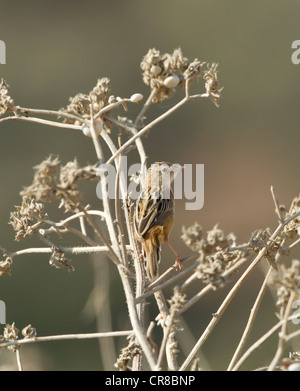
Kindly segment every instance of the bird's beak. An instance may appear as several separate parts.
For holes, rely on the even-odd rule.
[[[175,167],[171,170],[175,173],[176,173],[184,169],[184,166],[182,166],[178,164],[174,164]]]

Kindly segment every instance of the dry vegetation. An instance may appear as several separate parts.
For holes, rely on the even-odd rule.
[[[221,94],[217,74],[217,65],[205,63],[196,59],[189,61],[178,48],[171,54],[163,54],[151,48],[142,60],[143,81],[150,87],[150,94],[135,119],[114,115],[116,108],[123,107],[126,114],[127,105],[141,104],[143,97],[137,93],[128,98],[119,98],[110,94],[111,87],[110,80],[106,78],[99,79],[90,94],[80,93],[70,99],[68,107],[55,111],[25,108],[15,105],[8,85],[3,79],[0,86],[0,121],[2,128],[7,121],[26,121],[78,131],[91,138],[91,144],[95,153],[95,164],[83,167],[75,160],[62,166],[58,158],[50,156],[36,167],[32,184],[21,192],[22,202],[11,215],[10,222],[15,231],[15,239],[19,241],[34,235],[42,241],[43,248],[25,248],[15,252],[2,248],[4,258],[0,264],[0,276],[10,275],[12,267],[17,267],[16,258],[29,253],[49,254],[51,266],[75,271],[70,258],[79,254],[94,254],[100,264],[104,255],[113,262],[118,271],[126,300],[131,329],[91,334],[39,336],[31,325],[22,330],[23,338],[19,338],[19,332],[15,324],[7,324],[0,339],[0,348],[7,348],[16,353],[19,370],[22,366],[20,351],[25,344],[45,341],[82,338],[104,338],[108,336],[128,336],[128,343],[121,351],[115,365],[120,370],[162,369],[185,370],[202,368],[198,353],[216,326],[230,302],[252,272],[265,259],[268,263],[268,271],[253,306],[249,311],[249,318],[239,343],[228,366],[228,370],[238,370],[248,357],[272,335],[278,333],[278,345],[274,347],[274,357],[264,370],[299,369],[299,353],[295,352],[288,358],[284,358],[284,350],[289,341],[300,336],[300,330],[288,334],[288,323],[297,320],[293,305],[300,296],[300,261],[290,258],[294,249],[300,243],[300,196],[294,197],[289,208],[279,204],[273,188],[271,188],[278,225],[274,232],[266,229],[249,233],[249,243],[238,244],[234,233],[227,234],[217,226],[207,232],[197,223],[187,228],[183,227],[182,239],[191,250],[191,255],[182,260],[185,268],[178,270],[175,265],[150,283],[145,274],[144,261],[140,254],[140,247],[135,237],[132,222],[134,204],[120,179],[123,175],[121,157],[136,153],[136,161],[145,166],[147,157],[143,144],[143,137],[158,123],[192,100],[209,99],[218,107]],[[182,332],[179,316],[212,291],[222,288],[230,278],[236,281],[190,352],[179,363],[177,333]],[[80,181],[98,181],[103,195],[107,194],[105,178],[98,168],[103,163],[114,164],[116,171],[116,196],[113,201],[103,197],[101,210],[85,204],[83,195],[77,186]],[[277,292],[277,310],[278,322],[258,340],[246,349],[246,343],[254,325],[258,309],[269,286]],[[151,122],[147,122],[146,113],[153,105],[171,97],[178,88],[183,88],[184,97]],[[59,208],[66,213],[60,221],[53,221],[47,213],[46,204],[59,200]],[[152,297],[157,302],[158,314],[150,323],[145,321],[146,301]],[[72,233],[77,239],[79,245],[71,247],[60,245],[66,233]],[[202,80],[203,92],[191,94],[190,88],[193,81]],[[159,341],[153,341],[152,332],[155,327],[162,328],[164,337]],[[187,290],[191,285],[196,286],[198,291],[193,297],[188,297]],[[165,288],[173,286],[173,296],[166,297]],[[110,153],[109,157],[103,154],[105,143]],[[102,287],[93,291],[101,294]],[[244,272],[239,272],[244,265]]]

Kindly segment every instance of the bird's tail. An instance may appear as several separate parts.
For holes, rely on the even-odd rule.
[[[147,242],[145,242],[143,248],[144,256],[146,259],[146,270],[148,278],[152,281],[158,278],[159,272],[159,267],[158,265],[160,261],[160,245],[158,244],[151,243]]]

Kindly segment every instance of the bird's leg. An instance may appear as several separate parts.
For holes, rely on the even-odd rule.
[[[184,266],[183,265],[181,259],[181,258],[175,250],[171,245],[168,240],[165,240],[165,242],[167,245],[172,251],[175,254],[176,258],[176,262],[180,270],[182,270]]]

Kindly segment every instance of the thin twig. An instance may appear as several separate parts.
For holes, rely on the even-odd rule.
[[[163,339],[161,344],[157,362],[157,370],[160,370],[161,368],[162,361],[166,352],[166,347],[171,329],[174,325],[173,321],[174,322],[175,313],[173,311],[167,318],[167,326],[165,332],[164,330],[164,334]]]
[[[253,261],[233,287],[227,295],[218,310],[214,315],[208,326],[198,340],[196,344],[180,368],[181,371],[186,369],[206,340],[220,319],[229,304],[243,283],[256,266],[257,266],[266,253],[270,246],[277,237],[284,227],[288,223],[299,216],[300,212],[298,212],[293,215],[280,224],[276,229],[270,238],[266,246],[260,250],[258,254]]]
[[[9,346],[14,345],[18,346],[28,344],[42,342],[56,341],[63,340],[77,340],[90,339],[101,338],[114,337],[127,336],[132,334],[135,332],[132,330],[127,330],[123,331],[117,331],[105,332],[95,333],[75,334],[55,335],[30,338],[25,338],[21,340],[10,341],[0,342],[0,348],[8,347]]]
[[[153,289],[148,290],[144,293],[136,298],[136,303],[139,303],[143,301],[147,298],[154,294],[156,291],[161,290],[167,286],[175,282],[196,268],[199,262],[198,261],[194,263],[194,264],[183,270],[167,280],[163,282],[158,285],[154,285]],[[176,268],[172,269],[174,268],[167,269],[169,270],[173,270]],[[152,283],[148,288],[153,286]],[[162,281],[161,278],[160,281]]]
[[[270,329],[260,338],[247,349],[247,350],[242,356],[232,369],[232,371],[237,371],[240,367],[251,354],[258,348],[280,328],[285,321],[286,320],[281,320]],[[293,315],[288,318],[288,321],[297,318],[297,315]]]
[[[54,247],[63,252],[73,254],[82,254],[103,253],[109,253],[109,251],[108,247],[104,246],[96,246],[68,247],[56,246]],[[35,248],[29,248],[20,250],[10,253],[10,257],[15,258],[13,257],[26,254],[41,253],[47,254],[53,252],[53,247],[39,247]],[[126,249],[130,250],[131,246],[127,245]]]
[[[179,316],[180,315],[191,307],[203,297],[204,295],[213,290],[214,287],[212,283],[211,283],[207,285],[200,291],[184,304],[181,309],[177,312],[177,316]],[[248,259],[247,258],[243,258],[235,264],[229,269],[224,272],[221,277],[225,279],[225,280],[231,275],[237,271],[240,267],[248,261]]]
[[[135,129],[137,129],[142,118],[145,114],[149,108],[152,102],[153,97],[156,95],[157,91],[157,89],[153,88],[151,91],[149,96],[142,109],[136,118],[136,119],[133,126],[134,126]]]
[[[53,115],[58,117],[62,117],[76,121],[78,121],[87,125],[89,125],[89,121],[79,116],[65,112],[61,111],[48,110],[42,109],[38,109],[26,108],[18,106],[13,107],[18,111],[20,111],[26,114],[31,113],[41,114],[48,115]]]
[[[16,352],[16,356],[18,368],[19,371],[23,371],[22,362],[21,363],[20,349],[17,349]]]
[[[272,361],[271,362],[268,368],[268,371],[273,371],[277,365],[279,360],[281,357],[283,353],[286,343],[287,329],[288,319],[292,306],[295,296],[295,292],[291,292],[286,308],[285,313],[283,318],[283,322],[280,333],[279,334],[279,338],[277,350]]]
[[[168,320],[173,320],[175,314],[170,318],[169,310],[164,296],[161,290],[154,293],[155,300],[159,309],[159,316],[155,319],[159,319],[158,323],[162,326],[164,335],[163,340],[163,344],[164,342],[166,348],[167,349],[163,348],[166,354],[168,369],[173,371],[178,370],[178,365],[174,351],[173,347],[171,347],[169,342],[170,334],[170,328],[172,325],[172,323],[168,323]],[[163,352],[161,352],[161,361],[163,357]],[[155,369],[159,369],[157,363]]]
[[[227,369],[229,371],[231,371],[238,359],[244,346],[245,346],[246,342],[249,337],[254,321],[263,297],[265,293],[267,288],[267,284],[270,274],[272,270],[271,267],[270,267],[263,282],[253,306],[250,311],[250,315],[242,336],[240,341],[235,351],[231,361]]]
[[[117,152],[108,159],[107,164],[109,164],[113,162],[119,155],[137,139],[145,134],[150,129],[161,121],[163,120],[173,113],[181,107],[190,100],[205,98],[209,97],[209,95],[207,94],[201,94],[192,96],[188,97],[185,97],[175,105],[168,110],[160,116],[155,119],[143,128],[126,142],[126,143],[123,144],[121,148],[119,148]]]
[[[281,215],[280,210],[279,204],[277,198],[275,194],[275,190],[273,186],[271,186],[271,192],[275,207],[275,210],[279,220],[279,222],[283,222],[283,219]]]
[[[31,122],[38,123],[49,126],[63,128],[74,130],[82,130],[82,127],[80,126],[75,125],[71,124],[67,124],[59,122],[52,121],[34,117],[14,116],[11,116],[0,119],[0,123],[5,121],[10,120],[14,121],[19,120],[27,122]]]

